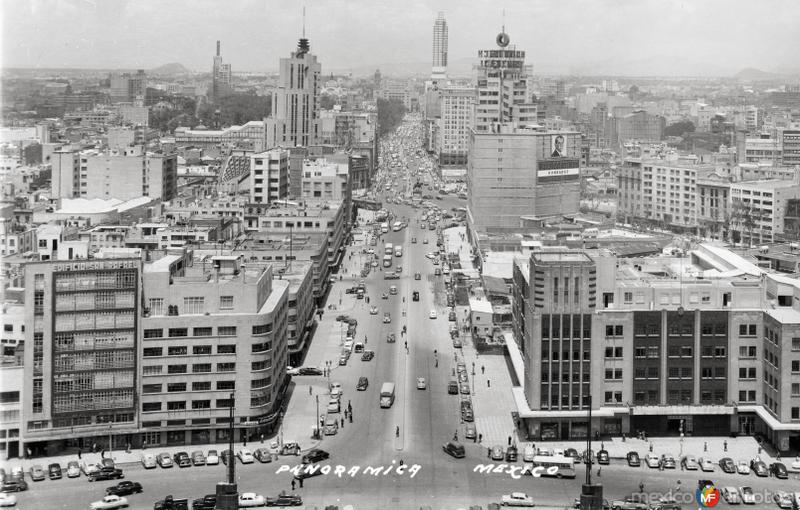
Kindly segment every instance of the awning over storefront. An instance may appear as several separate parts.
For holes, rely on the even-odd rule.
[[[524,364],[521,352],[520,352],[512,333],[506,331],[503,336],[505,341],[516,377],[518,381],[523,382],[524,380]]]
[[[673,415],[677,416],[690,415],[732,415],[735,409],[731,406],[724,406],[720,405],[716,406],[711,405],[707,406],[673,405],[665,406],[637,406],[633,407],[633,414],[637,416],[648,415]]]
[[[738,413],[747,412],[752,412],[758,415],[767,425],[772,431],[800,431],[800,423],[782,423],[771,414],[767,410],[761,406],[755,405],[738,405]]]
[[[520,418],[557,419],[569,418],[574,419],[587,418],[587,410],[531,410],[529,406],[522,387],[516,386],[511,388],[517,410]],[[602,407],[599,409],[592,409],[592,418],[611,418],[620,414],[628,414],[630,409],[626,406],[618,407]]]

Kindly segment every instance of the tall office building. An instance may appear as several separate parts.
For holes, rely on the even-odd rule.
[[[469,148],[470,131],[474,115],[475,103],[475,89],[471,87],[448,86],[441,88],[439,101],[441,118],[437,120],[439,125],[437,130],[438,140],[434,148],[438,154],[440,167],[462,167],[466,165]]]
[[[278,85],[273,96],[272,112],[275,118],[283,123],[282,133],[279,137],[284,145],[293,146],[307,146],[316,144],[319,136],[320,84],[321,65],[317,60],[316,56],[311,54],[309,41],[304,37],[299,40],[297,50],[291,53],[291,57],[281,59]]]
[[[250,155],[251,182],[250,199],[252,203],[271,203],[287,197],[289,193],[289,186],[290,150],[276,148],[264,152]]]
[[[212,80],[212,100],[216,102],[223,96],[227,94],[231,91],[232,77],[231,65],[223,63],[220,53],[220,41],[217,41],[216,46],[216,54],[213,59]]]
[[[476,68],[475,84],[477,88],[477,105],[475,109],[475,120],[472,124],[478,133],[491,132],[493,125],[514,120],[513,116],[514,106],[528,104],[529,94],[528,90],[531,71],[530,67],[524,64],[525,52],[516,49],[513,45],[509,46],[509,37],[505,32],[501,32],[496,39],[498,49],[478,50],[479,63]]]
[[[109,82],[110,86],[109,93],[112,102],[126,102],[143,103],[145,99],[146,95],[147,78],[144,70],[138,70],[136,74],[128,73],[110,75]]]
[[[448,62],[448,27],[443,12],[439,12],[433,28],[432,63],[432,73],[431,78],[434,80],[442,80],[446,79],[447,66]]]

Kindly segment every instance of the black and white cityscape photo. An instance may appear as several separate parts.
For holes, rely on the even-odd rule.
[[[540,510],[701,510],[746,505],[761,509],[800,509],[800,2],[788,0],[0,0],[0,506],[27,510],[227,510],[267,506],[311,510],[498,510],[502,507],[534,507]]]

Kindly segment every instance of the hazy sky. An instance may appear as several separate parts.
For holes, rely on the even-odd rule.
[[[502,23],[502,8],[506,10],[506,30],[519,49],[527,50],[527,61],[541,72],[564,73],[598,72],[629,74],[699,74],[732,74],[747,66],[765,70],[800,69],[800,0],[439,0],[0,0],[2,24],[2,66],[20,67],[152,68],[169,62],[179,62],[193,70],[210,71],[216,39],[222,40],[222,55],[235,71],[273,71],[279,59],[294,49],[302,28],[302,5],[307,7],[306,33],[324,71],[394,63],[431,62],[432,26],[438,10],[445,12],[449,27],[450,61],[475,57],[478,48],[491,48]]]

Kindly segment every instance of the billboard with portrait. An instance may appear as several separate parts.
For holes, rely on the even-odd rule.
[[[551,136],[551,152],[550,157],[567,157],[566,137],[562,134],[556,134]]]

